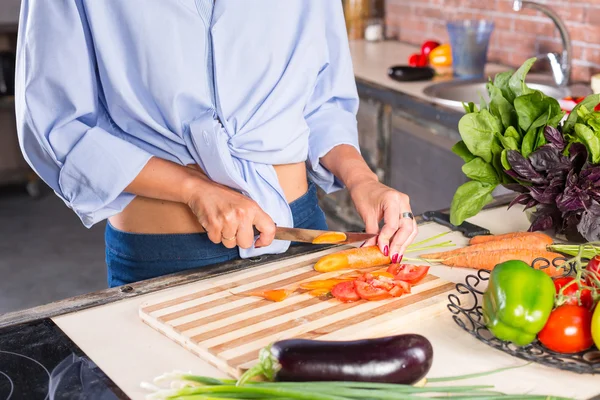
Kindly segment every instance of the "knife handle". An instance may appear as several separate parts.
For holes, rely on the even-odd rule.
[[[477,236],[484,235],[491,235],[489,230],[476,225],[465,221],[461,225],[457,226],[451,223],[449,215],[442,213],[438,211],[428,211],[422,214],[423,219],[427,221],[432,221],[448,228],[454,231],[458,231],[462,233],[465,237],[470,238]]]

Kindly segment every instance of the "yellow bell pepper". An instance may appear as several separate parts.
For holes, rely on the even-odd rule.
[[[432,50],[429,54],[429,62],[431,66],[436,67],[446,67],[452,65],[452,57],[451,46],[448,44],[442,44]]]

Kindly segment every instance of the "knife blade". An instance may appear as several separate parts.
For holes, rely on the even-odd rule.
[[[358,232],[346,232],[330,231],[316,230],[296,228],[276,227],[275,239],[298,242],[317,244],[349,244],[368,240],[378,235]],[[254,234],[259,236],[260,232],[254,228]]]
[[[449,228],[454,231],[458,231],[462,233],[465,237],[470,238],[477,236],[484,235],[489,235],[491,234],[489,230],[480,226],[465,221],[461,225],[457,226],[451,223],[449,215],[438,211],[428,211],[422,214],[423,219],[427,221],[432,221]]]

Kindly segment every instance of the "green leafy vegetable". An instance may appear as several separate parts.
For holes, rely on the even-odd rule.
[[[463,103],[463,107],[465,110],[465,111],[467,114],[471,113],[475,113],[479,111],[477,108],[477,106],[472,102],[468,102],[470,103]]]
[[[479,157],[477,157],[462,166],[462,170],[465,175],[469,178],[473,180],[487,183],[495,185],[499,184],[499,179],[495,169],[491,164],[487,163]]]
[[[450,213],[451,217],[451,223],[455,225],[459,225],[467,219],[475,215],[481,211],[485,205],[489,204],[493,199],[491,194],[495,188],[495,185],[477,181],[469,181],[460,186],[457,190],[452,200]]]
[[[488,92],[490,97],[489,110],[495,116],[500,119],[505,129],[517,124],[517,115],[513,106],[504,96],[501,90],[492,83],[491,82],[487,84]]]
[[[592,129],[585,125],[580,123],[575,123],[575,136],[587,147],[589,155],[593,164],[600,163],[600,139],[599,135],[596,135]]]
[[[526,76],[535,62],[537,58],[531,58],[526,60],[524,64],[510,77],[509,82],[509,89],[513,92],[515,97],[526,95],[532,92],[532,89],[529,89],[526,84],[525,81]]]
[[[568,134],[572,133],[579,116],[578,113],[580,108],[584,107],[588,109],[594,109],[600,102],[600,94],[594,94],[587,96],[584,100],[574,107],[566,121],[563,126],[563,133]]]
[[[470,152],[465,143],[462,140],[458,142],[451,148],[452,152],[459,156],[466,163],[467,163],[476,157]]]
[[[533,91],[535,92],[520,96],[515,99],[514,105],[518,118],[519,127],[526,132],[530,130],[533,125],[537,124],[537,127],[542,126],[547,124],[549,120],[553,120],[556,116],[563,115],[560,105],[556,99],[546,96],[541,91]]]
[[[478,156],[488,163],[492,161],[492,157],[491,146],[496,134],[502,131],[502,127],[499,119],[493,115],[487,110],[483,109],[476,113],[466,114],[459,122],[459,131],[466,146],[473,155]]]
[[[493,82],[494,86],[501,90],[504,98],[511,104],[513,104],[515,97],[515,95],[510,88],[509,83],[514,71],[505,71],[507,72],[498,73],[495,78]]]

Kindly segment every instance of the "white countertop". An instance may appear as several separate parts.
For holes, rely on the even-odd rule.
[[[134,399],[143,399],[146,393],[139,386],[142,381],[150,382],[155,377],[165,372],[180,370],[216,377],[224,377],[224,374],[174,342],[143,323],[138,316],[138,309],[141,303],[166,295],[167,290],[54,318],[55,323],[68,334],[75,343],[128,395]],[[508,366],[524,365],[523,361],[491,348],[472,337],[457,326],[448,311],[438,318],[420,321],[410,326],[398,326],[397,333],[419,333],[431,340],[434,350],[434,360],[429,376],[436,377],[481,372]],[[475,384],[494,384],[497,390],[508,393],[532,393],[567,396],[585,399],[600,392],[600,376],[580,375],[533,364],[525,367],[463,382]],[[469,221],[488,228],[495,234],[527,229],[529,224],[524,214],[516,207],[508,211],[503,207],[497,209],[485,211]],[[465,276],[474,270],[433,266],[431,272],[445,279],[455,282],[463,282]],[[419,240],[447,230],[436,224],[425,224],[420,227]],[[459,245],[466,245],[466,239],[456,232],[446,236]],[[186,290],[183,286],[168,291]],[[219,281],[225,277],[210,278]],[[292,262],[302,262],[301,257]],[[305,257],[312,258],[314,254]]]

